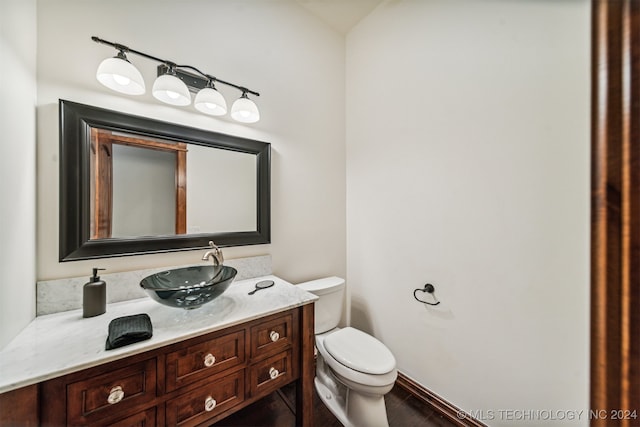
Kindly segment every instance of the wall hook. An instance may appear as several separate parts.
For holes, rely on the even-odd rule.
[[[419,288],[415,289],[413,294],[415,299],[420,302],[427,305],[431,305],[434,306],[440,304],[440,301],[438,301],[434,294],[435,288],[432,284],[428,283],[424,285],[424,288]],[[431,302],[428,302],[420,299],[417,295],[418,292],[420,292],[432,294],[435,303]]]

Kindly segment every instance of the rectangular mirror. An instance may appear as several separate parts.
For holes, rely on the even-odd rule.
[[[270,144],[97,108],[60,99],[60,261],[64,261],[194,249],[207,247],[210,240],[222,247],[270,243]]]

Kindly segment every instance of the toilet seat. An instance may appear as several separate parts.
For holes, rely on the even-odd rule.
[[[396,367],[396,360],[388,348],[381,342],[374,337],[352,327],[346,327],[330,334],[324,340],[324,346],[327,351],[336,361],[350,369],[367,374],[380,375],[391,372]]]
[[[316,345],[319,355],[330,368],[333,374],[350,382],[362,385],[368,387],[385,387],[394,384],[397,377],[397,370],[395,367],[389,372],[380,375],[363,373],[350,368],[336,360],[327,350],[324,344],[325,340],[330,336],[342,330],[337,328],[327,333],[316,335]]]

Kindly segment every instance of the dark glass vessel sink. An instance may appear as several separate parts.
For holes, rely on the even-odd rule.
[[[229,286],[237,275],[237,270],[228,266],[220,266],[204,265],[179,268],[160,272],[146,277],[140,282],[140,286],[157,302],[172,307],[190,309],[197,308],[221,295]]]

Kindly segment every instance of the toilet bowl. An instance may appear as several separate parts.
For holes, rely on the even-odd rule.
[[[384,397],[392,388],[397,377],[396,362],[394,356],[384,344],[375,338],[353,327],[337,328],[342,311],[345,280],[337,277],[331,277],[298,284],[304,289],[319,297],[315,304],[315,342],[318,354],[316,370],[315,386],[319,396],[323,402],[343,425],[349,427],[388,427]]]

